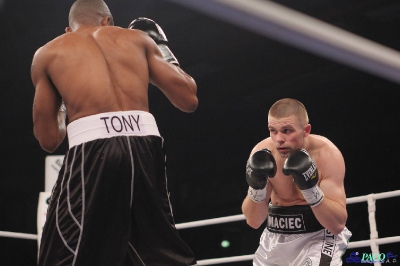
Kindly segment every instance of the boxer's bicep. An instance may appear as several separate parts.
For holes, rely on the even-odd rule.
[[[321,171],[323,175],[322,179],[319,185],[325,196],[330,199],[337,202],[345,207],[346,205],[346,197],[344,185],[345,170],[345,166],[343,158],[340,153],[334,151],[329,157],[326,157],[326,161],[325,165]]]

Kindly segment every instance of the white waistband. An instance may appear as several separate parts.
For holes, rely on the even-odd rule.
[[[117,112],[112,112],[102,113],[81,118],[70,123],[67,128],[69,144],[69,148],[90,141],[98,139],[110,138],[116,136],[132,136],[130,135],[140,136],[153,135],[160,136],[155,119],[152,114],[144,111],[121,111]]]

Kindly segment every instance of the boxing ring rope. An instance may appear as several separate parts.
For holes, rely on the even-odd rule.
[[[347,249],[357,248],[370,246],[373,253],[379,254],[378,245],[400,242],[400,236],[378,238],[375,215],[376,207],[375,201],[378,199],[382,199],[400,196],[400,190],[385,192],[355,197],[346,199],[346,204],[351,204],[364,202],[368,202],[368,207],[370,231],[370,240],[365,240],[350,242]],[[225,223],[245,220],[245,216],[242,214],[238,215],[224,217],[192,222],[182,223],[176,225],[177,229],[182,229]],[[235,262],[252,260],[254,255],[249,255],[238,256],[214,259],[200,260],[198,261],[198,265],[215,265],[223,263]],[[382,265],[379,263],[374,263],[375,266]]]
[[[38,236],[37,234],[18,233],[15,232],[1,231],[0,232],[0,237],[16,238],[25,239],[33,240],[37,240]]]
[[[370,230],[370,239],[352,242],[349,242],[348,249],[364,247],[370,246],[373,253],[379,253],[378,247],[379,245],[400,242],[400,236],[387,237],[383,238],[378,238],[378,232],[377,234],[375,215],[376,206],[375,202],[376,200],[400,196],[400,190],[392,191],[347,198],[346,203],[351,204],[364,202],[368,203],[369,220]],[[210,219],[176,224],[176,228],[179,230],[197,227],[226,223],[231,222],[244,221],[246,217],[242,214],[230,216]],[[253,254],[248,255],[237,256],[213,259],[199,260],[197,265],[214,265],[224,263],[253,260]],[[19,233],[0,231],[0,237],[18,238],[23,239],[38,240],[38,235],[32,234]],[[380,265],[380,263],[375,263],[375,265]]]
[[[276,40],[320,56],[349,66],[384,78],[400,84],[400,52],[362,37],[344,30],[271,1],[263,0],[167,0],[203,13],[219,20],[223,20],[232,24],[250,31]]]

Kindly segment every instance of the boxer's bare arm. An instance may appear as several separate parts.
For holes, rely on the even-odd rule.
[[[246,221],[248,225],[255,229],[259,228],[265,221],[268,215],[268,207],[269,201],[271,194],[272,189],[271,187],[271,183],[267,181],[267,185],[266,198],[263,202],[257,203],[250,199],[248,195],[247,195],[242,204],[242,211],[246,218]]]
[[[53,85],[46,72],[46,66],[49,60],[51,60],[50,56],[46,53],[46,48],[42,46],[35,54],[32,62],[31,71],[31,76],[35,89],[33,108],[33,114],[34,134],[43,149],[48,152],[54,152],[64,139],[66,135],[65,113],[59,112],[62,102],[61,97]]]
[[[322,225],[334,234],[337,234],[341,232],[345,226],[347,218],[346,201],[346,196],[344,186],[345,164],[340,151],[335,148],[332,148],[323,152],[324,155],[322,159],[319,163],[319,167],[323,177],[319,185],[325,196],[324,200],[317,206],[312,208],[316,217]]]
[[[158,47],[153,40],[144,33],[141,33],[146,44],[147,50],[147,58],[149,67],[150,83],[158,87],[175,107],[185,112],[191,112],[195,111],[198,105],[197,90],[197,86],[193,78],[185,72],[179,67],[165,61]]]
[[[263,224],[266,219],[268,215],[268,206],[272,191],[272,185],[268,178],[266,189],[266,196],[264,202],[256,202],[250,199],[250,198],[247,194],[242,204],[242,211],[246,218],[246,221],[248,225],[255,229],[259,228]],[[261,149],[266,148],[272,149],[267,143],[266,139],[257,144],[252,150],[250,154],[252,154]]]

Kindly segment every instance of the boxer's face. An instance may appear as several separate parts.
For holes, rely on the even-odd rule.
[[[297,149],[302,148],[304,142],[304,138],[310,133],[311,126],[309,124],[302,126],[299,120],[296,116],[292,115],[292,116],[282,118],[278,118],[270,116],[268,118],[268,125],[270,133],[270,136],[274,143],[275,147],[282,158],[287,158],[293,151]]]

